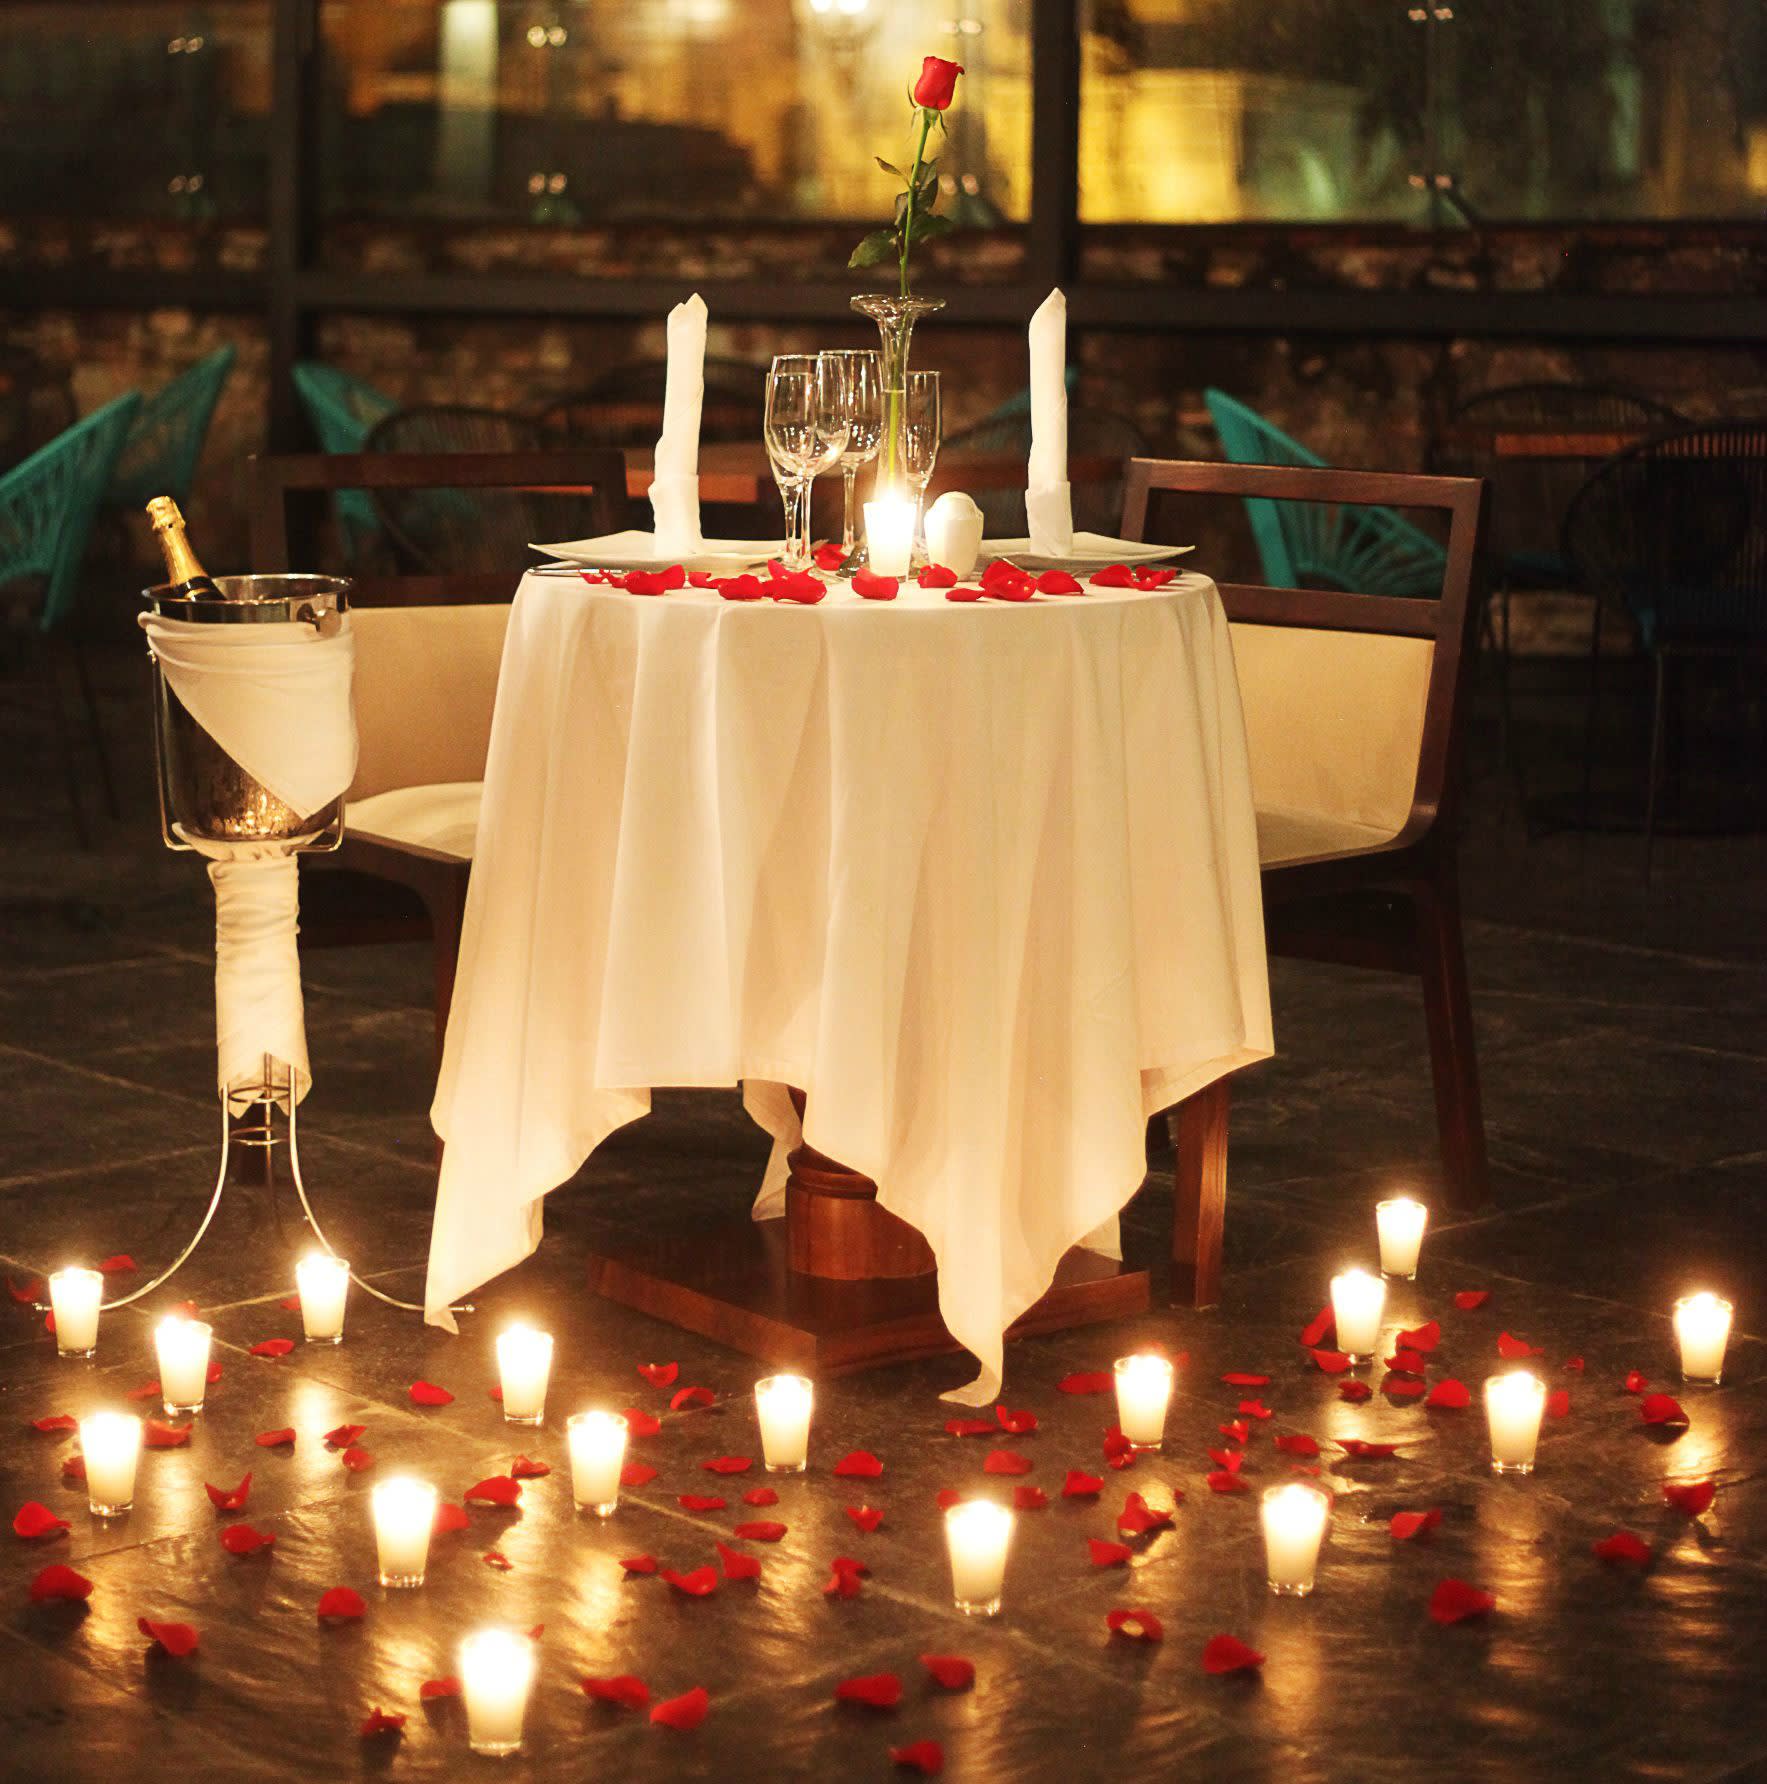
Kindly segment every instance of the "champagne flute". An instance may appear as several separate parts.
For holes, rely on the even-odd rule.
[[[840,411],[840,375],[838,366],[817,355],[777,355],[768,376],[764,425],[766,446],[785,507],[787,523],[786,565],[793,569],[804,569],[809,563],[809,491],[814,477],[837,461],[847,441],[847,425]]]
[[[848,443],[839,460],[844,479],[842,550],[844,558],[852,558],[857,545],[855,486],[858,468],[876,457],[880,448],[884,405],[880,353],[875,349],[837,351],[825,356],[840,363],[843,373],[842,408],[848,422]]]
[[[913,560],[919,566],[927,561],[923,527],[925,491],[933,473],[941,444],[941,415],[940,374],[935,371],[910,371],[907,375],[904,394],[903,445],[904,474],[914,494],[916,506]]]

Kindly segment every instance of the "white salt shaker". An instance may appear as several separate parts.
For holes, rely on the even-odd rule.
[[[983,515],[978,505],[966,493],[950,491],[939,496],[926,511],[924,524],[928,561],[952,570],[959,578],[968,578],[974,569],[980,549],[983,532]]]

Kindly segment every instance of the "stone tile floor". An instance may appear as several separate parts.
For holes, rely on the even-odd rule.
[[[988,1442],[944,1435],[955,1359],[824,1384],[810,1474],[777,1482],[784,1540],[762,1548],[763,1579],[692,1601],[618,1566],[637,1551],[683,1568],[709,1561],[742,1512],[689,1513],[676,1496],[719,1487],[704,1459],[755,1450],[748,1359],[589,1298],[582,1259],[611,1230],[741,1208],[765,1150],[731,1094],[667,1093],[552,1200],[540,1255],[489,1290],[459,1340],[355,1298],[346,1345],[262,1362],[247,1347],[299,1327],[281,1307],[301,1234],[291,1199],[242,1183],[176,1287],[214,1319],[224,1372],[187,1448],[146,1455],[136,1512],[104,1528],[58,1474],[70,1440],[28,1430],[30,1418],[112,1402],[152,1375],[148,1311],[109,1317],[93,1364],[62,1363],[27,1311],[0,1304],[0,1509],[40,1500],[72,1523],[62,1541],[8,1544],[0,1587],[0,1774],[25,1781],[181,1772],[192,1778],[491,1775],[466,1753],[458,1703],[418,1701],[474,1623],[545,1624],[523,1778],[891,1778],[890,1746],[937,1739],[952,1780],[1194,1775],[1214,1779],[1767,1778],[1767,1350],[1763,1064],[1767,1059],[1766,877],[1759,838],[1670,840],[1646,889],[1635,838],[1524,838],[1499,776],[1476,781],[1466,855],[1471,959],[1498,1207],[1462,1217],[1438,1207],[1419,1282],[1396,1289],[1390,1322],[1442,1321],[1435,1374],[1481,1380],[1503,1329],[1528,1336],[1571,1401],[1525,1482],[1487,1472],[1480,1414],[1344,1401],[1295,1344],[1340,1260],[1369,1253],[1377,1194],[1435,1180],[1422,1021],[1412,986],[1338,968],[1277,964],[1278,1059],[1246,1077],[1236,1101],[1225,1304],[1022,1344],[1009,1355],[1007,1402],[1041,1418],[1021,1449],[1052,1505],[1021,1516],[1004,1616],[977,1626],[950,1609],[935,1494],[983,1484]],[[42,739],[8,720],[0,818],[36,840],[0,859],[0,1265],[22,1279],[75,1254],[168,1260],[200,1212],[216,1156],[207,924],[199,869],[153,843],[138,751],[128,761],[128,817],[88,853],[72,848]],[[340,1243],[393,1291],[416,1292],[432,1193],[426,965],[421,948],[313,954],[306,975],[316,1086],[302,1122],[306,1176]],[[1264,1592],[1253,1497],[1213,1495],[1203,1480],[1241,1394],[1219,1380],[1230,1369],[1271,1374],[1243,1470],[1255,1488],[1285,1475],[1273,1432],[1313,1433],[1337,1509],[1317,1595],[1301,1603]],[[474,1510],[469,1531],[439,1539],[422,1593],[378,1592],[365,1501],[375,1475],[409,1467],[457,1494],[522,1451],[554,1466],[513,1512]],[[1187,1353],[1165,1453],[1116,1476],[1099,1466],[1109,1402],[1063,1395],[1055,1384],[1147,1340]],[[655,1410],[663,1428],[636,1448],[660,1472],[603,1525],[571,1513],[561,1415],[590,1401]],[[490,1333],[519,1310],[559,1336],[551,1418],[538,1434],[504,1427],[491,1400]],[[1740,1325],[1723,1389],[1678,1389],[1664,1315],[1673,1295],[1698,1282],[1733,1295]],[[712,1712],[692,1734],[587,1700],[578,1679],[630,1671],[663,1698],[703,1684]],[[1183,1491],[1172,1530],[1139,1543],[1127,1570],[1091,1568],[1086,1554],[1128,1492]],[[251,1560],[224,1553],[204,1488],[252,1470],[248,1520],[278,1541]],[[1679,1437],[1647,1430],[1621,1380],[1634,1368],[1680,1392],[1692,1423]],[[1170,1206],[1157,1173],[1126,1215],[1127,1246],[1159,1267]],[[1492,1617],[1440,1628],[1425,1605],[1446,1575],[1495,1592]],[[1205,1678],[1199,1651],[1220,1630],[1268,1655],[1258,1678]],[[28,1602],[31,1575],[59,1559],[96,1583],[86,1608]],[[634,1367],[671,1359],[717,1403],[676,1414]],[[905,1680],[895,1711],[836,1704],[837,1681],[888,1670]],[[141,1614],[198,1626],[200,1654],[172,1661],[136,1632]],[[1589,1544],[1622,1525],[1654,1545],[1648,1569],[1604,1566]],[[921,1673],[923,1652],[970,1655],[975,1688],[942,1694]],[[1166,1623],[1157,1647],[1107,1634],[1111,1607],[1151,1607]],[[1713,1509],[1692,1521],[1663,1504],[1666,1478],[1712,1477]],[[361,1422],[376,1470],[346,1473],[319,1434]],[[363,1622],[323,1628],[313,1606],[336,1583],[365,1590]],[[864,1593],[844,1602],[821,1592],[836,1553],[870,1562]],[[1436,1505],[1445,1515],[1432,1537],[1394,1542],[1390,1515]],[[831,1463],[853,1447],[884,1459],[875,1484],[835,1481]],[[401,1742],[357,1737],[374,1706],[409,1715]],[[1055,1496],[1071,1466],[1107,1474],[1098,1501]],[[1396,1440],[1392,1461],[1346,1460],[1331,1439]],[[405,1391],[420,1376],[449,1386],[454,1403],[424,1412]],[[871,1536],[842,1515],[863,1497],[887,1514]],[[293,1451],[255,1448],[257,1431],[296,1427]],[[1491,1300],[1462,1313],[1452,1293],[1479,1286]]]

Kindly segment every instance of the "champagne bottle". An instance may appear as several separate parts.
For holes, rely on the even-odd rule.
[[[174,595],[201,599],[221,599],[221,591],[197,558],[186,537],[185,521],[174,499],[166,496],[151,498],[145,508],[162,553]]]

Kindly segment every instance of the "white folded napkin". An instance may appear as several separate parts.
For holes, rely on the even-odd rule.
[[[701,541],[697,472],[702,408],[707,308],[697,293],[670,311],[667,326],[667,365],[662,431],[655,450],[653,482],[650,491],[658,556],[674,559],[698,551]]]
[[[1065,364],[1066,300],[1058,287],[1040,304],[1029,325],[1031,441],[1027,475],[1026,512],[1032,551],[1042,556],[1064,556],[1072,549],[1073,535],[1068,467],[1066,371]]]

